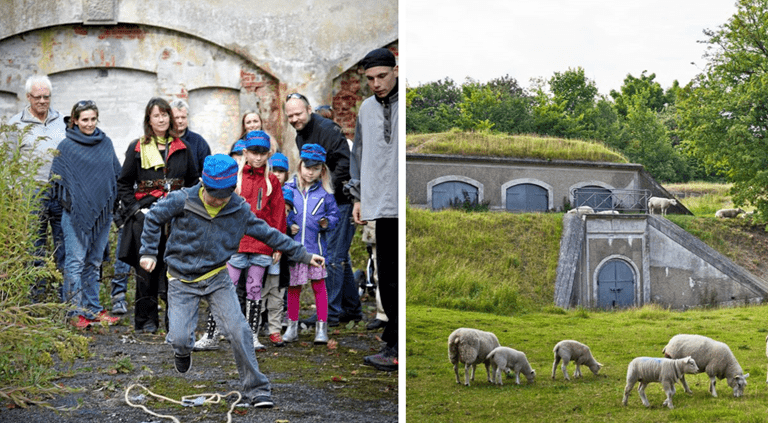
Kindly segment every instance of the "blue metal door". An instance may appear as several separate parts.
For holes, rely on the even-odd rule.
[[[433,186],[432,191],[432,208],[436,210],[448,207],[453,203],[458,204],[467,201],[474,204],[478,203],[478,189],[467,183],[459,181],[448,181]]]
[[[629,307],[634,305],[634,286],[635,284],[634,273],[629,265],[621,260],[615,259],[607,262],[598,273],[598,307],[605,308]]]
[[[510,211],[543,212],[547,212],[549,202],[547,190],[537,185],[525,183],[509,187],[506,191],[506,209]]]

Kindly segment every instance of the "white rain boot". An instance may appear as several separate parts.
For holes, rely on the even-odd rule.
[[[298,340],[298,327],[299,321],[293,321],[289,319],[287,328],[283,336],[283,342],[294,342]]]
[[[217,350],[219,347],[219,338],[220,334],[215,321],[209,309],[205,334],[194,344],[193,351]]]
[[[261,308],[262,302],[261,300],[255,301],[246,299],[246,317],[252,332],[253,346],[256,351],[266,351],[266,347],[259,342],[258,335],[261,317]]]
[[[316,332],[314,340],[314,344],[327,344],[329,340],[327,330],[327,322],[321,321],[318,320],[315,324],[315,332]]]

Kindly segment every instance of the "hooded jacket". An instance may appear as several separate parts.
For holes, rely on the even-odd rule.
[[[343,188],[350,178],[350,149],[346,139],[339,126],[334,122],[315,113],[311,113],[310,118],[305,127],[297,131],[296,144],[299,150],[306,144],[320,144],[326,151],[326,162],[332,174],[332,180],[334,188],[334,197],[337,204],[351,204],[350,199],[343,193]]]
[[[326,233],[332,231],[339,219],[339,211],[333,195],[328,193],[322,186],[319,180],[309,188],[306,193],[302,194],[295,177],[286,183],[286,187],[293,191],[294,205],[294,213],[289,214],[287,223],[289,227],[293,224],[297,224],[300,228],[299,232],[293,236],[294,240],[303,244],[308,252],[324,256],[327,256],[327,246]],[[319,226],[319,222],[324,216],[328,221],[328,226],[324,229]]]
[[[227,260],[236,252],[243,235],[249,235],[264,242],[272,248],[285,252],[291,260],[309,264],[313,256],[302,246],[251,213],[249,204],[237,194],[232,194],[229,201],[214,218],[207,213],[199,194],[202,185],[199,183],[192,187],[171,192],[168,196],[156,202],[145,217],[140,254],[157,258],[161,227],[168,222],[172,224],[164,256],[169,273],[173,276],[185,280],[192,280],[226,264]]]
[[[251,210],[258,218],[262,219],[270,226],[284,233],[286,228],[285,203],[279,181],[274,174],[270,174],[271,193],[267,196],[267,182],[265,178],[265,167],[254,168],[247,164],[243,167],[241,196],[249,203]],[[239,253],[248,253],[269,255],[273,254],[273,249],[259,240],[246,235],[241,239]]]

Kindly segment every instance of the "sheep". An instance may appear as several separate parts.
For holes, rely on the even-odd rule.
[[[589,206],[579,206],[568,211],[567,213],[570,214],[577,214],[578,216],[582,216],[586,214],[593,214],[595,213],[593,208]]]
[[[662,215],[666,215],[668,209],[670,205],[675,206],[679,203],[674,199],[669,199],[658,197],[650,197],[648,204],[648,209],[651,214],[654,214],[654,210],[660,210]]]
[[[701,335],[692,335],[680,334],[674,336],[663,349],[664,356],[670,358],[679,358],[690,355],[698,365],[698,373],[706,372],[710,379],[710,386],[709,391],[713,397],[717,397],[715,386],[716,378],[727,378],[727,383],[733,390],[734,397],[741,397],[747,384],[746,379],[750,374],[743,374],[742,368],[729,348],[726,344]],[[686,393],[692,393],[687,384],[684,375],[681,380]]]
[[[745,212],[744,210],[740,208],[735,208],[737,209],[721,209],[717,211],[716,210],[715,217],[720,218],[735,218],[740,214]]]
[[[554,359],[551,377],[555,380],[557,366],[562,358],[562,371],[566,380],[570,380],[567,370],[567,365],[572,359],[576,366],[574,377],[583,377],[579,365],[585,365],[592,371],[594,375],[598,375],[599,371],[603,365],[596,361],[592,355],[589,346],[574,340],[564,340],[557,343],[553,349]]]
[[[604,210],[596,213],[596,214],[613,215],[619,215],[620,213],[619,211],[615,210]]]
[[[491,373],[494,378],[494,382],[499,385],[503,385],[502,380],[502,372],[508,374],[514,370],[516,380],[516,384],[520,385],[520,380],[519,376],[522,371],[529,383],[533,383],[535,376],[535,370],[531,368],[526,356],[524,353],[511,348],[499,346],[491,351],[487,357],[491,364]]]
[[[766,355],[768,358],[768,336],[766,336]],[[768,383],[768,372],[767,375],[766,383]]]
[[[465,363],[465,385],[469,386],[470,378],[469,371],[470,365],[472,370],[471,375],[471,380],[474,380],[475,372],[477,364],[481,363],[485,364],[487,374],[489,383],[493,383],[490,370],[490,361],[487,357],[490,352],[500,345],[498,339],[494,333],[468,328],[459,328],[450,334],[448,341],[448,348],[449,360],[453,364],[457,383],[461,383],[459,379],[458,368],[459,363]]]
[[[643,357],[637,357],[630,362],[627,370],[626,385],[624,390],[623,405],[627,405],[629,395],[635,383],[639,381],[638,392],[643,404],[647,407],[651,406],[645,394],[645,387],[652,382],[660,382],[666,394],[666,399],[661,405],[667,405],[670,409],[674,408],[672,401],[672,397],[675,393],[675,384],[685,373],[692,374],[697,373],[698,369],[697,365],[694,359],[690,357],[678,359]]]

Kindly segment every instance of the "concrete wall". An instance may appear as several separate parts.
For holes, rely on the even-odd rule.
[[[116,143],[121,157],[128,142],[140,135],[144,107],[151,96],[161,96],[167,99],[182,98],[190,103],[190,128],[204,136],[215,152],[224,152],[238,136],[241,113],[248,109],[258,109],[266,120],[266,129],[282,143],[295,137],[295,133],[283,116],[282,104],[286,94],[297,91],[306,95],[313,105],[334,104],[350,137],[359,103],[370,94],[357,64],[373,48],[386,47],[398,53],[398,4],[396,0],[334,0],[317,4],[314,0],[252,2],[240,0],[197,2],[178,0],[159,2],[140,0],[87,0],[68,2],[49,0],[5,0],[0,18],[0,117],[8,118],[27,104],[22,84],[30,74],[50,74],[54,87],[52,107],[67,115],[75,102],[87,98],[96,101],[100,108],[100,126]]]
[[[707,305],[727,305],[760,302],[768,296],[768,283],[751,274],[663,217],[647,215],[602,215],[594,214],[583,216],[583,224],[576,224],[581,218],[574,215],[564,215],[564,225],[569,231],[564,230],[555,291],[555,303],[562,307],[582,306],[589,308],[597,307],[599,303],[598,273],[611,260],[619,260],[631,267],[634,279],[632,307],[652,303],[675,309]]]

